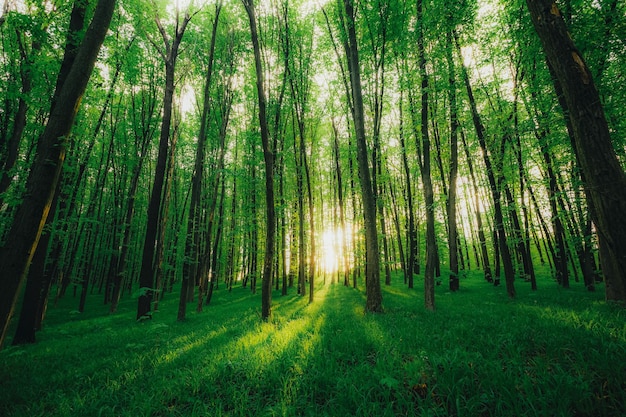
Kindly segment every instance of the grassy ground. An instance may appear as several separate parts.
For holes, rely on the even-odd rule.
[[[385,314],[363,315],[364,293],[337,284],[319,287],[314,305],[296,295],[274,296],[274,315],[271,323],[260,323],[260,298],[241,288],[216,292],[213,304],[200,314],[191,313],[185,323],[176,323],[177,296],[169,293],[151,322],[134,323],[134,300],[124,301],[117,315],[108,315],[99,297],[88,304],[90,311],[81,315],[72,311],[77,301],[70,298],[49,312],[45,329],[38,334],[38,345],[5,348],[0,354],[0,416],[462,416],[626,416],[626,310],[602,301],[603,288],[593,295],[582,289],[561,290],[546,280],[534,294],[518,281],[518,299],[509,301],[503,287],[493,288],[477,277],[462,279],[460,292],[450,294],[443,285],[437,288],[437,311],[424,311],[422,289],[407,290],[400,282],[384,289]]]

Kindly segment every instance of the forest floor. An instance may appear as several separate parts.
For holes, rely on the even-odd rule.
[[[220,288],[201,314],[190,305],[186,322],[176,322],[177,294],[166,294],[152,321],[134,322],[135,299],[122,300],[118,314],[109,315],[100,295],[92,295],[85,314],[74,311],[78,300],[68,296],[50,310],[36,345],[6,347],[0,353],[0,416],[455,416],[626,416],[626,309],[603,301],[603,286],[591,294],[578,284],[565,291],[547,278],[539,279],[540,291],[531,292],[527,284],[517,280],[518,298],[509,300],[504,288],[487,285],[477,274],[461,280],[461,290],[451,294],[443,284],[436,289],[436,312],[424,310],[422,280],[416,279],[416,289],[408,290],[396,275],[394,284],[383,288],[385,313],[364,315],[364,292],[337,284],[319,285],[312,305],[292,289],[287,297],[274,292],[273,317],[270,323],[260,323],[260,295],[252,295],[248,289],[236,288],[230,293]]]

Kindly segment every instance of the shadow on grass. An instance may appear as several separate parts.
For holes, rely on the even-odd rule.
[[[316,302],[308,306],[308,298],[293,294],[281,297],[274,291],[273,317],[268,324],[260,321],[260,298],[241,288],[216,291],[213,303],[201,313],[190,312],[187,322],[176,322],[177,297],[166,297],[152,322],[131,323],[134,303],[128,302],[118,316],[59,319],[45,331],[38,345],[0,351],[0,415],[15,416],[265,416],[416,416],[589,415],[590,407],[598,407],[607,416],[622,414],[624,394],[623,376],[625,327],[588,307],[588,315],[567,309],[567,300],[550,305],[549,298],[522,292],[521,300],[507,301],[500,289],[482,287],[482,281],[463,281],[461,291],[453,294],[437,288],[437,312],[424,311],[421,288],[409,290],[399,283],[383,288],[386,314],[363,314],[364,293],[338,284],[317,287]]]

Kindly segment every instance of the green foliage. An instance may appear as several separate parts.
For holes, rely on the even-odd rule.
[[[624,309],[601,301],[599,293],[588,293],[583,289],[561,290],[544,282],[540,294],[520,286],[517,301],[509,301],[503,288],[488,287],[479,276],[465,278],[457,294],[438,286],[438,311],[424,311],[419,292],[397,285],[385,288],[386,314],[363,315],[364,293],[338,285],[318,288],[315,305],[298,296],[275,296],[275,315],[270,323],[258,322],[258,298],[241,288],[216,292],[209,312],[189,315],[186,323],[173,322],[178,298],[167,294],[153,320],[133,323],[134,299],[121,302],[119,315],[107,315],[105,310],[71,316],[72,300],[61,300],[63,305],[49,312],[48,326],[39,334],[40,344],[7,348],[0,353],[0,414],[8,416],[138,416],[250,416],[392,416],[397,415],[428,416],[619,416],[625,412],[626,397],[623,377],[626,363],[626,332]]]

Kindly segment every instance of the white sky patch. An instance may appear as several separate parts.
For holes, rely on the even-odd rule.
[[[181,88],[179,99],[180,110],[183,117],[190,113],[192,113],[195,111],[196,103],[196,97],[194,89],[190,85],[186,84]]]
[[[173,11],[177,9],[181,11],[187,10],[187,8],[191,6],[193,7],[194,6],[196,2],[193,0],[170,0],[169,5],[173,10]]]

